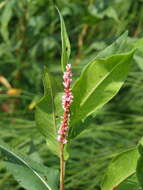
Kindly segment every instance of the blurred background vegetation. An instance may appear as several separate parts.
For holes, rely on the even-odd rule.
[[[72,50],[71,62],[73,65],[74,77],[77,78],[84,65],[94,56],[117,38],[121,34],[128,29],[129,35],[128,40],[134,44],[137,40],[143,36],[143,0],[71,0],[0,0],[0,119],[0,137],[11,146],[25,153],[38,162],[42,162],[46,165],[58,168],[58,159],[51,155],[48,151],[43,138],[36,128],[34,120],[34,111],[37,100],[41,97],[43,92],[42,77],[42,73],[44,65],[48,65],[50,70],[61,85],[60,52],[61,48],[60,31],[60,23],[58,14],[55,8],[55,4],[60,9],[65,21],[71,42]],[[66,185],[66,190],[100,190],[100,182],[103,176],[104,170],[112,157],[118,152],[128,147],[134,146],[138,141],[142,135],[143,125],[143,50],[140,49],[135,55],[131,71],[123,87],[115,98],[110,102],[92,118],[89,129],[81,134],[71,145],[71,157],[67,164]],[[1,158],[0,163],[0,190],[23,190],[13,178],[10,173],[7,172]]]

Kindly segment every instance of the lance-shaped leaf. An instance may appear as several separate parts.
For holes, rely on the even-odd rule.
[[[37,163],[34,161],[30,160],[27,156],[17,153],[10,148],[4,143],[1,140],[0,143],[0,151],[7,159],[7,161],[5,163],[8,169],[14,176],[21,186],[28,190],[57,190],[58,188],[58,178],[59,172],[57,170],[49,168],[46,167],[41,164]]]
[[[66,28],[63,17],[62,16],[59,10],[58,11],[58,7],[57,9],[60,17],[61,27],[61,33],[62,47],[61,62],[61,64],[63,72],[65,71],[65,68],[68,63],[71,51],[70,43],[66,29]]]
[[[35,117],[36,123],[37,126],[40,132],[45,136],[49,150],[53,153],[58,156],[60,156],[60,146],[58,141],[57,140],[58,130],[60,123],[60,116],[62,116],[63,111],[62,107],[61,100],[62,93],[58,93],[58,87],[56,86],[56,82],[49,73],[47,68],[45,68],[43,76],[44,91],[44,95],[39,102],[36,107]],[[67,159],[68,155],[65,149],[65,159]]]
[[[118,189],[117,187],[125,180],[130,176],[134,174],[136,172],[136,168],[138,157],[139,159],[139,154],[137,148],[134,148],[127,150],[121,153],[114,158],[111,162],[105,174],[105,176],[102,183],[101,188],[103,190],[113,190]]]
[[[74,99],[73,103],[71,107],[71,125],[69,135],[70,138],[72,138],[79,134],[85,127],[83,127],[84,123],[82,120],[86,118],[88,116],[95,112],[115,96],[123,84],[129,71],[130,66],[133,58],[134,50],[130,50],[130,51],[125,53],[115,54],[114,51],[114,47],[113,50],[114,55],[109,56],[109,55],[105,50],[103,53],[103,57],[108,54],[108,58],[96,58],[87,65],[84,69],[79,78],[75,83],[72,90],[73,92]],[[119,42],[121,43],[124,38],[119,38],[121,39],[116,42],[116,47]],[[111,46],[109,49],[111,55],[111,48],[112,50]],[[124,47],[123,43],[121,47]]]
[[[129,71],[130,66],[131,64],[134,51],[131,51],[131,52],[119,55],[114,55],[106,59],[97,59],[92,62],[85,68],[77,82],[75,84],[73,88],[74,101],[73,102],[71,111],[72,113],[71,127],[70,132],[71,132],[70,136],[72,139],[72,136],[78,135],[74,133],[74,128],[79,121],[85,118],[100,108],[115,96],[115,95],[119,90],[123,84],[126,77]],[[76,133],[78,132],[76,128]]]
[[[53,80],[50,74],[49,73],[47,68],[45,68],[43,76],[44,91],[44,95],[39,102],[36,107],[35,117],[36,123],[37,126],[39,130],[45,137],[47,141],[48,147],[54,154],[59,155],[60,153],[60,149],[59,144],[56,138],[57,138],[57,132],[56,113],[56,109],[54,99],[55,99],[56,91],[55,86],[52,82]]]

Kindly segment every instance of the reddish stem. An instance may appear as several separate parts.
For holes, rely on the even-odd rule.
[[[65,169],[64,153],[64,144],[61,143],[61,147],[60,158],[60,190],[64,190],[64,183]]]

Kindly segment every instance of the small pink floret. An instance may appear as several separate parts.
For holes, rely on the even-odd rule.
[[[61,116],[62,122],[61,120],[61,125],[58,131],[59,136],[58,134],[57,140],[62,143],[65,144],[67,143],[67,137],[68,133],[67,135],[68,129],[68,122],[70,118],[70,106],[73,101],[73,97],[70,86],[72,81],[72,79],[71,64],[67,64],[66,69],[66,70],[63,75],[63,77],[64,95],[62,97],[62,105],[64,110],[64,114],[62,118]]]
[[[64,139],[63,142],[63,144],[67,144],[68,141],[66,140],[68,139]]]
[[[59,135],[58,134],[57,139],[60,143],[61,141],[61,136]]]

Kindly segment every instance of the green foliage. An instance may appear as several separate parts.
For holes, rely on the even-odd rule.
[[[143,188],[143,138],[142,138],[139,143],[138,149],[140,154],[140,156],[137,163],[136,174],[137,172],[137,178],[142,188]]]
[[[71,51],[70,44],[70,43],[66,29],[66,27],[62,16],[59,10],[57,8],[60,17],[61,27],[61,33],[62,45],[62,49],[61,62],[62,70],[65,71],[65,68],[68,63]]]
[[[99,58],[105,58],[113,55],[114,54],[116,55],[124,53],[129,51],[128,45],[129,46],[127,39],[128,37],[128,33],[127,31],[125,32],[114,42],[99,53],[96,57]]]
[[[119,184],[121,183],[130,176],[134,174],[136,170],[137,161],[139,157],[139,154],[137,148],[133,148],[123,152],[118,155],[113,159],[108,168],[105,175],[102,186],[102,190],[109,190],[118,189]]]
[[[36,124],[39,130],[43,135],[46,139],[47,145],[50,151],[57,155],[59,158],[60,156],[60,145],[58,141],[57,140],[57,136],[60,123],[60,117],[63,111],[62,110],[61,104],[61,92],[60,94],[56,94],[56,93],[58,89],[56,85],[57,84],[52,81],[54,81],[50,75],[47,68],[45,68],[43,76],[44,91],[44,95],[39,102],[36,107],[35,117],[36,121]],[[65,149],[65,159],[67,159],[69,157]]]
[[[125,41],[126,39],[126,35],[123,35],[120,39],[115,42],[111,46],[107,47],[107,50],[103,51],[100,56],[106,57],[104,56],[106,55],[110,56],[103,59],[96,58],[88,64],[81,74],[80,78],[75,82],[75,84],[72,89],[74,97],[74,101],[72,105],[71,112],[72,112],[71,121],[71,127],[69,135],[71,139],[72,138],[78,135],[82,130],[82,125],[80,130],[74,128],[76,128],[80,126],[76,126],[76,123],[90,115],[96,111],[109,101],[110,99],[114,97],[121,87],[129,71],[130,66],[133,58],[134,50],[130,51],[127,53],[120,53],[125,51],[123,47],[127,46],[126,45]],[[118,48],[118,52],[121,54],[117,54],[116,49],[116,48]],[[114,56],[114,52],[116,52],[115,54]]]
[[[0,84],[0,135],[8,144],[22,152],[26,153],[31,157],[38,161],[42,159],[45,164],[54,165],[58,168],[58,161],[48,150],[43,137],[39,133],[34,121],[34,106],[43,93],[42,76],[41,74],[44,66],[46,64],[56,80],[57,84],[61,84],[60,51],[61,44],[60,39],[60,21],[55,8],[56,3],[65,19],[72,47],[71,61],[74,73],[73,76],[75,80],[84,66],[98,54],[102,50],[111,43],[122,33],[128,29],[129,35],[128,39],[130,45],[135,45],[142,35],[143,19],[143,0],[129,1],[121,0],[116,1],[112,0],[88,0],[90,1],[76,0],[72,1],[68,0],[49,1],[45,0],[13,0],[9,1],[5,0],[1,0],[0,5],[0,21],[1,25],[0,36],[0,74],[8,80],[12,87],[22,90],[21,95],[9,95],[6,87]],[[66,181],[66,189],[71,190],[76,189],[81,190],[85,189],[92,190],[100,190],[99,186],[104,170],[107,166],[109,161],[117,152],[134,146],[142,136],[143,120],[143,92],[142,83],[143,79],[142,68],[142,47],[135,54],[131,70],[122,88],[112,101],[101,109],[96,112],[96,117],[93,116],[78,125],[82,125],[82,129],[88,126],[88,130],[84,130],[71,145],[70,154],[70,159],[67,164]],[[20,190],[22,189],[8,172],[0,158],[0,189],[5,190]],[[128,179],[126,183],[134,183],[134,179]],[[9,3],[9,9],[8,14],[4,13]],[[60,98],[60,94],[54,98],[56,102]],[[4,39],[4,35],[8,38],[8,43]],[[3,24],[5,32],[1,33]],[[1,18],[5,15],[5,21]],[[125,53],[129,48],[125,47]],[[63,113],[58,113],[59,117]],[[6,17],[9,17],[7,21]]]
[[[36,124],[40,132],[45,136],[48,148],[49,148],[49,150],[55,154],[60,157],[60,145],[58,141],[57,140],[58,129],[60,124],[60,117],[63,111],[62,112],[61,101],[61,95],[63,94],[59,93],[57,95],[58,89],[58,88],[56,85],[56,83],[48,71],[48,68],[45,68],[43,76],[44,91],[44,95],[39,102],[36,107],[35,117],[36,121]],[[65,153],[65,158],[66,160],[68,156],[66,152]]]
[[[54,88],[53,90],[53,85],[51,80],[52,80],[47,68],[46,68],[44,72],[43,78],[44,88],[44,96],[37,105],[36,108],[35,118],[36,120],[37,126],[41,133],[46,137],[48,146],[51,151],[55,154],[59,156],[60,154],[60,147],[58,142],[56,138],[57,136],[57,132],[56,115],[56,111],[54,99],[56,93]]]
[[[5,163],[8,169],[15,177],[23,187],[28,190],[54,190],[58,189],[58,171],[50,168],[45,167],[31,160],[25,156],[20,154],[19,155],[11,150],[5,143],[1,142],[0,143],[0,151],[6,156],[7,160]]]
[[[120,184],[116,189],[117,190],[122,190],[126,189],[133,190],[141,190],[139,183],[138,183],[136,175],[135,174],[133,175],[125,180],[126,181],[122,181],[124,182]]]
[[[8,25],[10,21],[12,16],[12,13],[14,2],[13,0],[11,1],[6,3],[2,16],[1,21],[1,32],[2,36],[6,43],[7,42],[9,41],[9,36]]]

